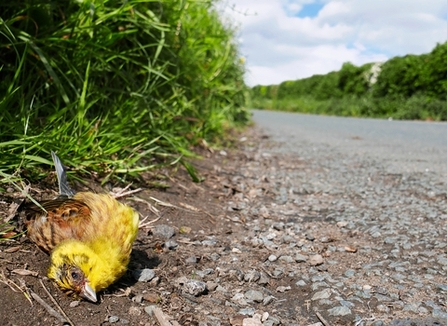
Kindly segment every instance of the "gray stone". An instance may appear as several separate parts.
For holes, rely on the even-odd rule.
[[[301,286],[299,287],[304,286],[306,285],[306,282],[303,280],[300,280],[295,283],[296,286]]]
[[[244,293],[246,299],[251,301],[258,302],[262,302],[264,297],[262,293],[262,292],[255,290],[249,290]]]
[[[312,296],[311,300],[316,301],[314,300],[327,299],[331,296],[331,290],[329,289],[324,289],[322,290],[317,292]]]
[[[245,297],[243,293],[236,293],[231,299],[231,301],[241,306],[245,306],[248,305],[247,300],[246,302]]]
[[[117,316],[110,316],[108,319],[109,323],[115,323],[119,321],[121,319]]]
[[[262,302],[264,306],[265,306],[271,303],[276,298],[270,295],[265,297],[264,296],[263,302]]]
[[[166,249],[172,250],[176,249],[179,245],[175,240],[168,240],[170,241],[166,241],[164,245]]]
[[[447,312],[443,311],[439,309],[433,309],[432,313],[432,317],[437,318],[447,319]]]
[[[348,270],[343,274],[347,277],[353,277],[355,275],[355,271],[351,269],[349,270]]]
[[[295,261],[298,263],[306,262],[308,259],[308,257],[304,255],[300,254],[296,254],[295,257]]]
[[[183,285],[182,290],[187,293],[196,296],[198,296],[206,292],[206,283],[202,282],[203,281],[191,280],[187,280]]]
[[[250,308],[245,308],[238,311],[238,313],[242,315],[253,316],[255,312],[255,308],[249,307]]]
[[[144,307],[145,312],[149,315],[151,316],[153,315],[153,311],[156,307],[157,309],[157,305],[151,305]]]
[[[329,315],[334,316],[344,316],[350,314],[351,314],[351,310],[347,307],[343,306],[337,306],[339,307],[335,307],[328,310]]]
[[[311,256],[309,262],[311,266],[317,266],[323,264],[324,261],[322,256],[318,254],[316,255]]]
[[[136,281],[137,280],[139,282],[147,282],[151,280],[155,277],[155,272],[151,269],[146,268],[144,269],[140,269],[134,270],[132,271],[132,275]]]
[[[185,259],[185,263],[189,265],[197,264],[198,260],[197,257],[193,256],[191,256]]]
[[[285,255],[284,256],[280,256],[279,259],[281,261],[287,263],[293,263],[295,261],[291,256]]]
[[[255,270],[249,270],[244,276],[244,281],[247,282],[257,282],[261,277],[261,273]]]
[[[207,246],[215,246],[217,244],[217,240],[213,239],[209,239],[207,240],[203,240],[201,243],[202,245]]]
[[[161,224],[160,225],[156,225],[152,230],[152,233],[154,237],[156,237],[168,239],[174,236],[175,234],[175,230],[172,226]]]

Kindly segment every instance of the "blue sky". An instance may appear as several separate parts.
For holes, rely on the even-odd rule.
[[[319,11],[324,7],[324,4],[320,2],[314,2],[312,3],[304,4],[299,10],[298,12],[293,14],[294,16],[302,18],[308,17],[312,18],[317,16]],[[285,7],[284,9],[287,13],[288,9],[289,8]]]
[[[248,85],[267,84],[277,84],[283,81],[303,78],[316,74],[321,74],[340,69],[343,63],[348,61],[354,64],[359,65],[369,62],[382,62],[392,57],[408,54],[418,54],[430,52],[437,43],[447,42],[447,0],[375,0],[371,1],[359,0],[224,0],[224,14],[232,20],[239,28],[239,39],[241,54],[245,59],[247,68],[246,81]]]

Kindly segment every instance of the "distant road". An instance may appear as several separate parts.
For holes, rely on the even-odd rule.
[[[272,136],[273,140],[288,143],[287,150],[295,150],[299,153],[300,146],[310,146],[314,143],[323,143],[335,148],[347,155],[361,155],[382,162],[389,173],[414,172],[434,172],[447,176],[447,123],[441,122],[406,121],[335,117],[310,115],[259,110],[253,110],[253,118],[256,124],[265,130]]]

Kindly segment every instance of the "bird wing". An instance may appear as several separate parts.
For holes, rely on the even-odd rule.
[[[34,242],[43,250],[48,253],[62,241],[69,239],[77,239],[82,240],[86,230],[91,222],[91,210],[86,204],[77,200],[60,197],[57,199],[46,201],[40,203],[44,210],[35,205],[30,206],[27,210],[28,213],[25,220],[25,224],[27,228],[27,236]]]

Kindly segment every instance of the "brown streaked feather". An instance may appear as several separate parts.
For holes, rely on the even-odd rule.
[[[26,217],[25,222],[28,237],[34,242],[43,250],[48,253],[57,245],[62,241],[69,239],[81,239],[86,229],[91,221],[91,210],[86,204],[80,201],[63,197],[47,201],[40,202],[45,211],[34,205],[30,206],[27,210],[28,213]]]

